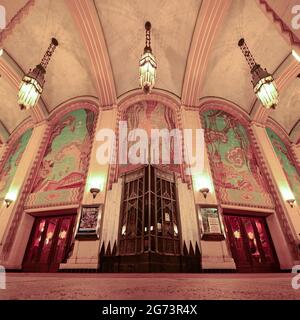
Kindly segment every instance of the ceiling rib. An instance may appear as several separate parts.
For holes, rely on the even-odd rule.
[[[104,36],[104,35],[94,2],[89,0],[65,0],[71,12],[79,30],[85,45],[92,64],[93,71],[101,107],[102,106],[107,106],[115,104],[117,99],[115,85],[112,70]]]
[[[221,1],[217,0],[203,0],[201,6],[197,19],[189,54],[184,79],[182,94],[182,101],[183,105],[191,106],[195,106],[199,104],[199,100],[201,87],[205,74],[208,62],[209,53],[213,42],[216,36],[218,30],[231,4],[231,0],[225,0]]]

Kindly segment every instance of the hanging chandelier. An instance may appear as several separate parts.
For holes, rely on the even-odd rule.
[[[151,42],[151,36],[150,32],[151,28],[151,24],[150,22],[146,22],[145,26],[146,32],[146,46],[145,46],[143,55],[141,57],[139,65],[140,77],[140,85],[143,90],[145,94],[147,94],[151,93],[151,91],[155,84],[156,74],[157,65],[156,60],[153,54],[152,55]]]
[[[30,69],[28,73],[24,76],[20,85],[18,96],[19,99],[18,102],[19,105],[22,111],[24,109],[29,109],[37,105],[39,99],[42,93],[45,80],[46,69],[51,58],[55,50],[58,45],[58,41],[53,37],[49,46],[40,64],[36,66],[33,70]]]
[[[262,68],[259,64],[256,63],[254,58],[251,53],[244,39],[243,38],[239,40],[238,44],[244,55],[248,64],[250,67],[251,71],[253,88],[256,95],[261,102],[265,108],[270,109],[270,108],[275,109],[278,103],[278,91],[273,76],[267,72],[267,70]]]

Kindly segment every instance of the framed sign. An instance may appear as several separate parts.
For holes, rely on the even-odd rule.
[[[99,231],[102,212],[102,205],[88,205],[86,206],[82,206],[81,210],[81,214],[76,238],[89,237],[94,237],[99,238]]]
[[[200,207],[199,205],[198,210],[198,215],[200,223],[201,235],[201,239],[204,240],[218,241],[223,240],[225,239],[219,215],[219,212],[217,207]]]

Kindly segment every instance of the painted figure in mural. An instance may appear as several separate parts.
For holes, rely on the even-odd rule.
[[[249,140],[247,130],[237,119],[223,111],[219,110],[210,110],[202,114],[205,130],[205,134],[210,158],[213,163],[213,170],[216,184],[220,194],[223,198],[224,202],[235,202],[249,204],[254,201],[265,206],[267,204],[271,206],[271,200],[267,192],[267,188],[264,180],[262,176]]]
[[[67,189],[79,187],[81,186],[84,180],[84,172],[87,165],[89,151],[91,143],[91,137],[93,129],[94,116],[91,111],[81,109],[72,112],[63,117],[61,121],[54,127],[49,143],[34,185],[33,192]]]
[[[267,127],[266,131],[271,141],[277,156],[280,162],[291,189],[296,199],[297,203],[300,203],[300,176],[298,172],[288,148],[282,139],[271,129]]]
[[[144,101],[135,104],[126,109],[122,116],[122,120],[127,122],[128,131],[135,129],[143,129],[147,132],[149,141],[151,137],[151,129],[166,129],[171,130],[176,128],[175,114],[173,110],[159,102],[153,101]],[[140,165],[120,165],[120,173],[130,171],[136,169]],[[174,159],[174,144],[173,137],[171,137],[170,150],[170,159]],[[178,172],[180,170],[178,165],[174,165],[170,164],[172,165],[165,166],[167,170]],[[132,146],[135,142],[128,142],[128,150]],[[161,164],[161,157],[160,162]],[[160,143],[161,146],[161,140]]]
[[[32,133],[32,129],[28,129],[14,144],[11,150],[10,149],[10,154],[7,160],[6,161],[0,177],[0,199],[4,199],[9,189],[11,183],[15,174],[19,163],[21,159]]]

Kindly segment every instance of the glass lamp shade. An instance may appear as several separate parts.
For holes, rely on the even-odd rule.
[[[17,101],[20,106],[21,110],[25,109],[29,109],[36,106],[41,95],[43,90],[45,70],[41,65],[39,65],[23,77],[20,87],[18,95],[19,100]]]
[[[270,109],[270,108],[275,109],[277,105],[279,100],[279,96],[275,81],[273,77],[265,70],[267,69],[263,69],[258,65],[257,65],[252,69],[252,74],[253,80],[252,80],[254,91],[256,95],[261,102],[265,108]]]
[[[149,51],[145,51],[140,60],[140,68],[139,66],[140,72],[140,85],[143,90],[146,94],[150,93],[155,84],[156,74],[157,65],[156,62],[154,55],[150,52]]]

